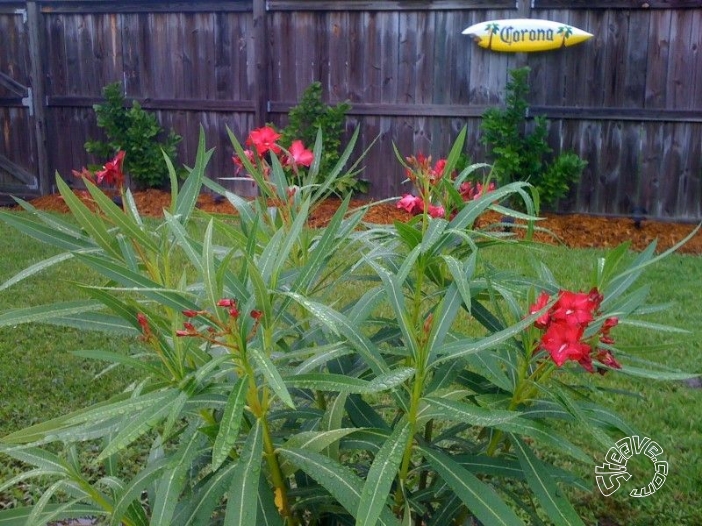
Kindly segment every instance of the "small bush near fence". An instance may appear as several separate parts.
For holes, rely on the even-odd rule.
[[[527,181],[537,189],[542,203],[547,206],[553,206],[558,199],[566,195],[570,188],[579,178],[587,163],[573,152],[562,153],[549,165],[545,159],[552,151],[547,142],[547,120],[542,116],[535,116],[532,124],[527,121],[529,105],[527,101],[529,68],[527,67],[510,71],[510,80],[506,86],[505,108],[490,108],[484,113],[481,128],[483,133],[481,140],[489,149],[494,161],[494,173],[499,184],[503,185],[516,181]]]
[[[120,151],[125,151],[124,169],[136,186],[149,188],[162,186],[168,179],[168,172],[163,160],[164,152],[174,163],[177,156],[176,147],[182,138],[171,130],[167,136],[154,115],[144,110],[137,101],[133,101],[131,108],[127,107],[121,83],[113,83],[103,88],[104,102],[94,106],[98,126],[104,130],[107,137],[107,142],[96,140],[85,142],[86,151],[103,158],[111,158]]]

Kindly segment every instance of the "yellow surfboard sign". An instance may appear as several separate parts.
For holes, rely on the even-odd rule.
[[[503,20],[492,20],[475,24],[465,29],[462,33],[473,37],[480,47],[502,52],[531,52],[552,50],[581,43],[593,37],[590,33],[560,22],[538,19],[505,19]]]

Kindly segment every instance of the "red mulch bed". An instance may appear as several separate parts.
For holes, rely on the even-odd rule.
[[[691,224],[644,220],[638,229],[632,219],[596,217],[580,214],[557,215],[547,213],[544,220],[539,222],[539,226],[549,230],[551,234],[540,232],[535,237],[540,241],[556,244],[563,244],[570,247],[588,247],[611,248],[627,240],[631,241],[633,249],[641,250],[657,238],[659,251],[669,248],[689,234],[696,226]],[[170,205],[170,193],[158,190],[148,190],[134,194],[137,207],[143,215],[160,216],[163,209]],[[396,208],[394,204],[384,203],[372,207],[364,219],[369,222],[386,224],[398,220],[403,221],[409,218],[408,214]],[[198,208],[210,212],[229,214],[235,213],[234,209],[227,201],[215,200],[212,194],[202,194],[198,200]],[[60,196],[50,195],[34,199],[31,204],[40,209],[67,213],[67,207]],[[338,201],[331,199],[321,204],[312,214],[311,220],[314,225],[323,225],[337,209]],[[702,254],[702,230],[678,250],[682,253]],[[492,222],[500,222],[497,214],[489,213],[480,220],[483,226]],[[354,200],[351,207],[361,206],[368,201]]]

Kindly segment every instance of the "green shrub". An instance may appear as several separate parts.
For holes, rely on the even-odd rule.
[[[302,140],[305,145],[311,148],[315,143],[318,131],[320,129],[324,140],[319,167],[319,174],[317,183],[321,182],[339,160],[344,130],[344,122],[346,113],[351,109],[351,105],[347,102],[340,103],[335,106],[326,105],[322,100],[322,87],[320,82],[313,82],[305,90],[299,103],[289,111],[288,124],[282,131],[280,143],[283,147],[288,148],[294,140]],[[338,195],[344,195],[356,191],[367,192],[367,182],[359,179],[354,175],[351,177],[336,181],[334,189]]]
[[[578,180],[586,163],[574,153],[566,152],[555,158],[551,165],[546,163],[546,158],[552,151],[547,142],[547,120],[542,116],[533,117],[533,125],[527,122],[529,106],[527,98],[529,92],[528,79],[530,68],[526,67],[510,71],[511,78],[506,87],[505,108],[489,108],[483,115],[481,142],[488,147],[493,158],[494,175],[501,186],[516,181],[527,181],[538,190],[541,202],[547,206],[552,206],[560,198],[566,195],[571,185]]]
[[[182,138],[171,130],[163,140],[164,131],[154,115],[144,110],[137,101],[133,101],[131,108],[127,107],[121,83],[117,82],[103,87],[104,103],[94,105],[98,126],[104,130],[109,141],[89,141],[85,143],[86,151],[101,157],[113,157],[120,149],[126,152],[124,169],[134,183],[141,187],[161,187],[168,179],[168,172],[163,160],[163,152],[175,163],[177,155],[176,147]]]

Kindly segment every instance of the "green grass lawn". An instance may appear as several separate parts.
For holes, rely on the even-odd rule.
[[[608,499],[600,496],[595,486],[594,469],[577,466],[582,477],[593,484],[593,493],[575,495],[579,513],[592,525],[606,516],[611,524],[702,524],[702,389],[694,389],[680,382],[660,382],[628,378],[618,374],[573,376],[572,380],[637,394],[629,396],[613,392],[597,395],[602,402],[616,410],[640,432],[658,442],[664,450],[670,469],[665,485],[655,494],[643,499],[630,498],[623,490]],[[71,350],[98,349],[126,352],[135,342],[104,335],[87,333],[46,325],[23,325],[0,330],[0,436],[34,423],[104,399],[122,389],[135,379],[125,369],[115,370],[95,379],[103,364],[78,359],[70,354]],[[702,331],[699,301],[702,296],[702,258],[691,256],[673,255],[646,271],[641,281],[651,286],[650,303],[671,303],[670,309],[649,316],[649,320],[688,329],[690,334],[654,333],[633,327],[617,327],[613,333],[618,343],[652,360],[687,371],[702,372]],[[564,287],[582,289],[587,287],[594,262],[603,253],[595,250],[572,250],[555,247],[526,248],[521,246],[492,248],[486,256],[493,265],[514,270],[529,269],[531,257],[546,262]],[[97,277],[74,262],[66,263],[0,292],[0,313],[11,309],[75,298],[75,283],[94,283]],[[0,284],[26,267],[53,254],[50,250],[0,224]],[[0,462],[0,483],[19,468]],[[606,452],[597,445],[583,444],[601,463]],[[0,505],[23,495],[16,494],[0,496]],[[646,466],[641,466],[642,476],[647,477]],[[646,485],[648,478],[636,482]]]

